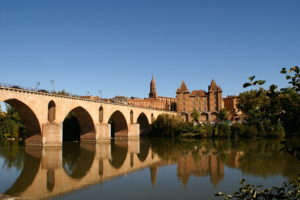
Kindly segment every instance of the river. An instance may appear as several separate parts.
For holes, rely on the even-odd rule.
[[[168,199],[176,200],[181,199],[189,200],[196,199],[222,199],[213,196],[220,191],[231,193],[240,188],[239,180],[244,178],[250,183],[268,187],[275,186],[280,186],[283,181],[297,180],[297,174],[300,174],[300,161],[295,157],[281,150],[280,140],[271,139],[249,140],[212,139],[190,140],[178,140],[167,138],[161,139],[121,140],[114,140],[97,143],[66,143],[61,147],[33,147],[7,142],[0,145],[0,199],[15,197],[22,199],[103,199],[107,200],[112,199],[148,200],[159,199],[163,200]]]

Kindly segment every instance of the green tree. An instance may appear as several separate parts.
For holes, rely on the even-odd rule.
[[[200,113],[195,109],[194,109],[191,115],[193,119],[193,121],[198,122],[200,115]]]
[[[217,119],[220,121],[226,121],[228,118],[228,113],[226,109],[224,108],[222,109],[221,109],[217,115]]]

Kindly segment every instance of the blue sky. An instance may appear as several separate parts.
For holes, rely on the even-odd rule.
[[[299,14],[300,0],[236,0],[218,0],[197,1],[189,0],[112,0],[107,1],[93,0],[0,0],[0,62],[1,82],[27,86],[34,86],[36,82],[41,82],[40,88],[51,89],[50,80],[55,80],[55,90],[65,89],[72,93],[98,95],[98,91],[102,89],[103,97],[111,97],[118,95],[146,97],[149,92],[149,84],[152,74],[156,77],[158,94],[162,96],[175,96],[175,91],[184,79],[189,89],[206,89],[212,78],[221,85],[225,96],[229,94],[237,94],[243,90],[242,85],[250,75],[256,75],[261,79],[265,79],[269,83],[276,83],[283,87],[287,83],[279,72],[282,67],[288,67],[300,64],[300,18]]]

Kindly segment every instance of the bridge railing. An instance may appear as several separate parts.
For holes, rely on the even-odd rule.
[[[40,89],[32,87],[28,87],[11,84],[3,83],[0,82],[0,88],[3,88],[21,92],[27,92],[37,94],[50,96],[62,98],[67,98],[76,100],[87,101],[91,102],[108,104],[115,105],[121,105],[130,107],[139,108],[150,110],[166,111],[174,113],[176,112],[164,109],[150,108],[139,106],[132,105],[128,104],[123,104],[112,102],[105,101],[100,99],[99,100],[95,100],[87,98],[80,97],[80,95],[70,94],[72,93],[64,94],[58,94],[54,91],[52,92],[48,92],[48,91],[44,89]]]

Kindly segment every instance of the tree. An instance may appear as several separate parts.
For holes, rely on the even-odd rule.
[[[200,115],[200,113],[195,109],[194,109],[191,115],[193,119],[193,121],[198,122]]]
[[[228,118],[228,113],[226,109],[224,108],[222,109],[221,109],[217,115],[217,119],[220,121],[226,121]]]
[[[269,86],[269,89],[263,89],[261,86],[265,84],[265,80],[255,80],[255,76],[249,77],[249,81],[243,85],[244,88],[252,86],[259,86],[259,89],[240,94],[238,107],[248,116],[248,122],[254,124],[259,127],[264,127],[268,131],[275,132],[282,122],[286,131],[287,129],[289,133],[300,133],[300,70],[298,66],[294,66],[289,69],[282,68],[281,73],[285,75],[287,80],[289,80],[289,87],[282,88],[279,90],[277,85],[273,84]]]

